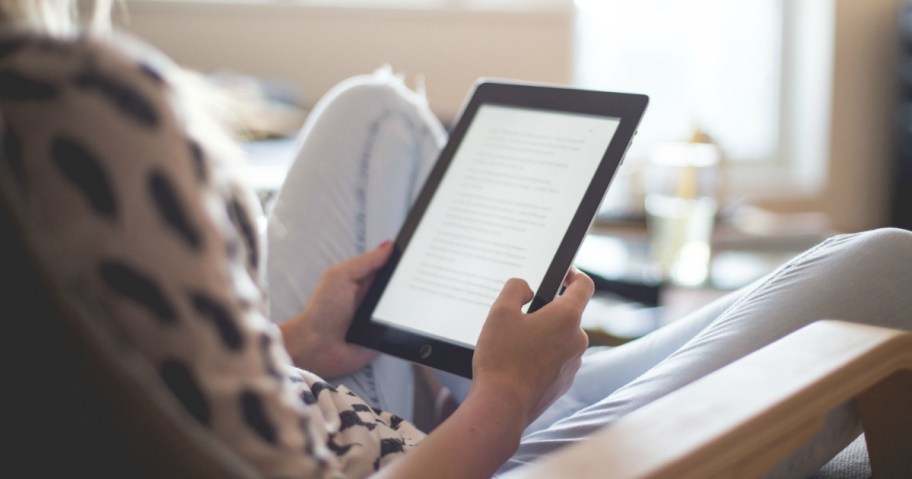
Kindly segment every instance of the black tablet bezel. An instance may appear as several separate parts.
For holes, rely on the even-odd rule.
[[[586,90],[535,84],[483,80],[477,82],[474,89],[424,185],[395,240],[389,261],[377,274],[369,290],[359,306],[346,337],[347,341],[374,349],[398,357],[470,378],[474,348],[407,330],[384,323],[372,321],[373,312],[395,269],[480,106],[488,104],[619,118],[620,122],[571,222],[528,310],[534,312],[555,297],[586,233],[635,133],[648,102],[646,95]]]

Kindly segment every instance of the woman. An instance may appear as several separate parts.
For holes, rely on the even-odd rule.
[[[187,412],[267,476],[485,477],[543,455],[818,318],[832,317],[908,329],[912,304],[905,292],[912,256],[912,234],[891,230],[834,238],[803,254],[764,280],[628,346],[589,353],[578,321],[594,287],[585,275],[570,272],[565,293],[535,314],[520,312],[532,293],[522,280],[508,281],[488,317],[474,359],[472,384],[443,377],[462,402],[458,409],[427,437],[401,417],[411,414],[411,367],[344,342],[343,337],[358,299],[390,252],[389,243],[443,140],[443,131],[420,98],[384,72],[347,81],[329,93],[312,112],[301,136],[300,152],[269,219],[268,279],[271,308],[266,306],[262,251],[255,221],[258,204],[232,172],[237,151],[201,108],[190,76],[145,45],[104,33],[108,7],[102,1],[92,22],[96,36],[81,36],[70,19],[68,2],[24,0],[0,4],[4,27],[0,43],[0,113],[3,130],[2,190],[54,286],[89,307],[148,360]],[[854,410],[845,408],[832,416],[828,429],[774,473],[798,478],[817,468],[856,435]]]

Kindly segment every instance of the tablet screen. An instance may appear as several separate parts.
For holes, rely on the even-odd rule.
[[[507,279],[517,277],[524,279],[537,291],[620,122],[618,118],[486,104],[479,108],[411,239],[372,315],[374,321],[417,332],[474,348],[490,308]]]

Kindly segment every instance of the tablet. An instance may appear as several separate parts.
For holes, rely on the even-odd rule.
[[[507,279],[518,276],[528,282],[536,296],[526,308],[530,313],[554,299],[634,134],[648,102],[647,96],[498,81],[479,81],[469,96],[444,148],[396,238],[389,262],[379,271],[357,311],[347,335],[347,341],[470,378],[473,351],[487,314]]]

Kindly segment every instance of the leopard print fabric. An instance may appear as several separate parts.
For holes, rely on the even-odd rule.
[[[231,162],[215,160],[219,152],[193,132],[174,80],[182,72],[153,50],[140,55],[109,42],[84,38],[60,40],[24,34],[0,36],[1,187],[41,265],[51,274],[52,287],[97,312],[96,317],[145,358],[187,413],[268,477],[365,477],[421,441],[423,434],[406,421],[370,407],[344,387],[333,387],[313,374],[293,367],[276,327],[267,319],[259,278],[260,247],[253,214],[259,203],[231,174]]]

